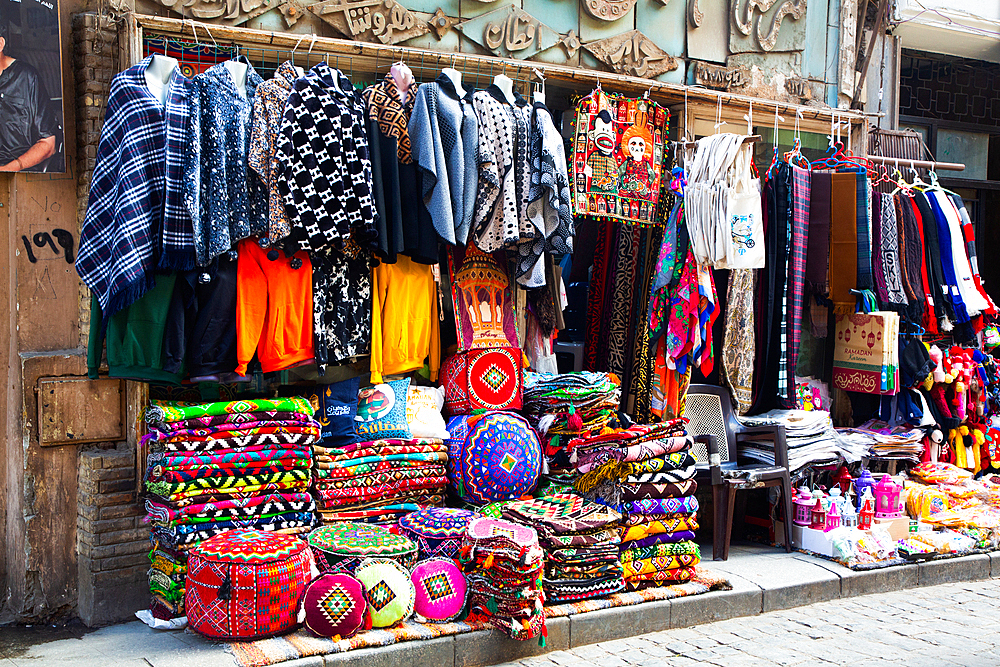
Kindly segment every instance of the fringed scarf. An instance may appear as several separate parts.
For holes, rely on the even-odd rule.
[[[830,296],[837,314],[849,314],[853,312],[857,298],[850,292],[858,283],[858,267],[857,182],[856,175],[852,173],[831,173],[830,224],[831,233],[830,254]]]

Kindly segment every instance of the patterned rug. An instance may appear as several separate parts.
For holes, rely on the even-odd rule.
[[[390,628],[363,632],[339,642],[314,636],[309,631],[302,629],[284,636],[261,640],[229,644],[226,650],[233,654],[241,667],[262,667],[309,656],[339,653],[361,648],[385,646],[413,640],[425,640],[445,636],[462,634],[488,628],[485,622],[474,623],[456,622],[439,624],[419,623],[408,621]],[[731,585],[726,578],[712,574],[701,568],[695,568],[696,572],[688,583],[614,594],[606,597],[546,607],[546,618],[557,618],[604,609],[702,594],[714,590],[731,590]]]

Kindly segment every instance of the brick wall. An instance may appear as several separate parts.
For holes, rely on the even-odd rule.
[[[134,618],[134,612],[148,605],[149,529],[143,522],[144,512],[138,496],[135,447],[123,442],[84,447],[79,455],[77,512],[77,537],[79,590],[78,613],[86,625],[97,626]],[[78,223],[83,223],[110,83],[117,70],[117,30],[113,23],[95,13],[83,13],[73,16],[74,71],[78,136],[77,166]],[[90,318],[88,289],[80,286],[81,346],[86,347]]]

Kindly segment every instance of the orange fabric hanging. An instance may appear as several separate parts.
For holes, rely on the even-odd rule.
[[[237,374],[246,375],[248,365],[256,351],[264,372],[278,371],[311,361],[314,357],[312,279],[312,267],[308,254],[301,250],[291,258],[276,250],[278,257],[272,261],[254,239],[245,239],[238,244],[237,289]],[[293,261],[301,266],[292,269]]]

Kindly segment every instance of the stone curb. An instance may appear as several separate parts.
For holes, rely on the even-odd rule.
[[[749,616],[841,598],[956,582],[1000,578],[1000,551],[865,571],[854,571],[832,562],[799,554],[789,559],[774,559],[777,577],[769,571],[768,583],[755,583],[750,575],[725,572],[726,564],[716,561],[705,564],[710,568],[725,573],[734,586],[732,590],[616,608],[552,619],[547,624],[549,635],[544,649],[534,640],[519,643],[491,630],[322,656],[322,664],[314,658],[282,663],[278,667],[391,667],[399,665],[411,667],[483,667],[566,649],[654,632]],[[795,560],[815,566],[799,576],[781,577],[782,564]]]

